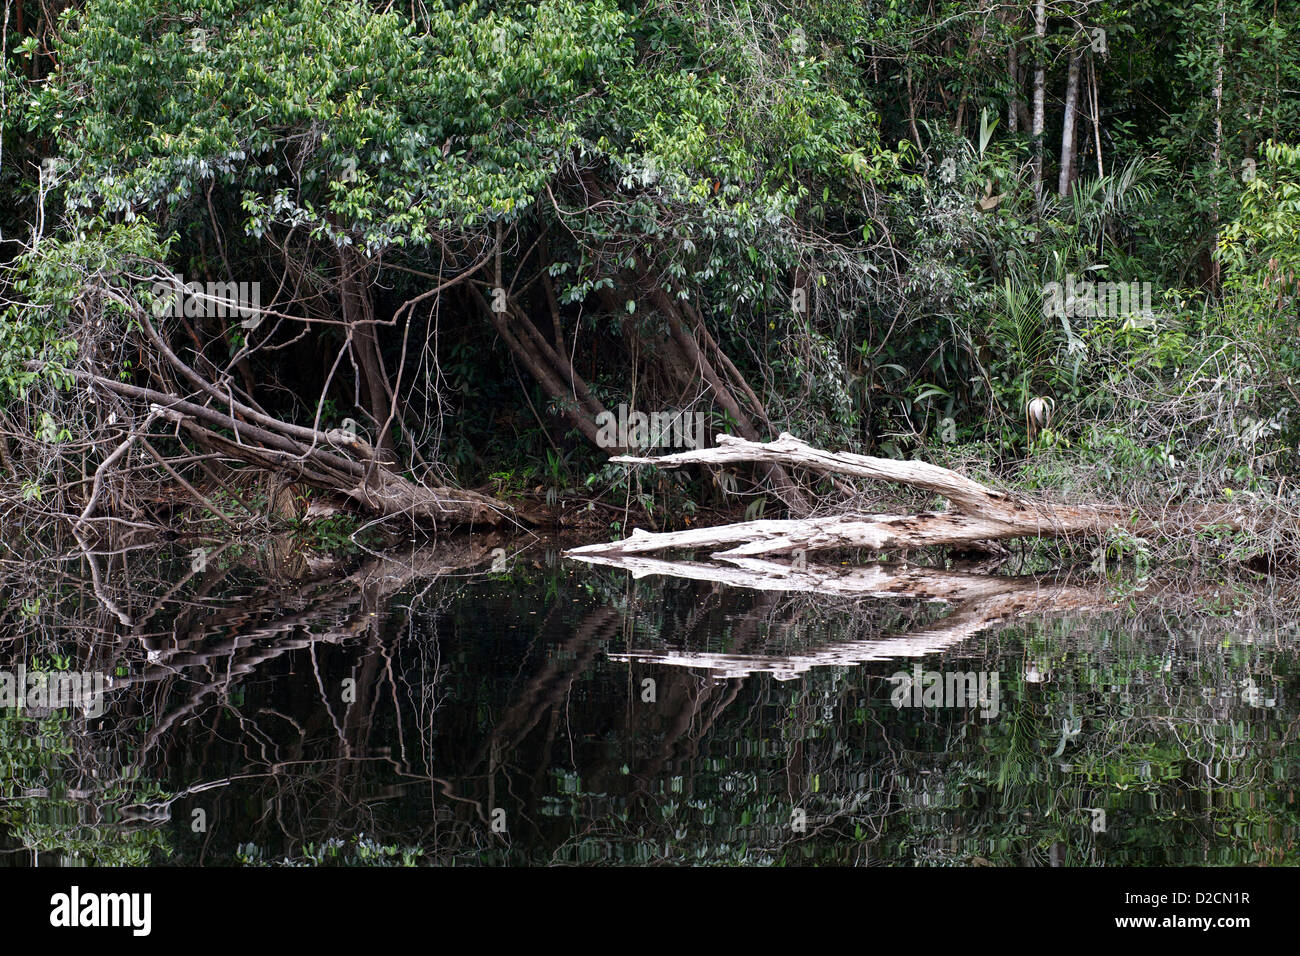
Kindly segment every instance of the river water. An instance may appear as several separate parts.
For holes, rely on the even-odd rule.
[[[1122,865],[1296,863],[1300,688],[1294,588],[1267,579],[1143,580],[1085,572],[986,587],[973,577],[918,581],[888,564],[870,595],[758,587],[581,564],[545,543],[461,544],[404,555],[307,556],[272,542],[230,544],[195,557],[186,549],[155,548],[10,566],[0,577],[4,608],[0,672],[29,681],[27,697],[0,708],[0,859],[10,865],[149,863],[178,865],[615,863],[955,865]],[[55,699],[61,675],[84,678],[82,697]]]

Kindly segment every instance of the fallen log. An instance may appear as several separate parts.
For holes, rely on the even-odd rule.
[[[787,433],[782,433],[776,441],[762,443],[726,435],[716,435],[717,446],[656,457],[618,456],[610,459],[611,463],[650,464],[667,469],[693,463],[712,464],[759,462],[800,467],[822,473],[837,473],[858,477],[899,483],[939,494],[951,501],[959,511],[992,515],[1015,513],[1020,502],[1011,495],[997,491],[956,472],[924,462],[884,459],[841,452],[833,453],[815,448]]]
[[[751,521],[715,527],[655,533],[636,528],[626,540],[582,546],[567,553],[576,556],[637,554],[675,549],[709,549],[731,546],[713,554],[720,559],[854,548],[881,550],[967,545],[1025,537],[1099,536],[1116,527],[1138,535],[1160,534],[1163,526],[1240,528],[1240,518],[1224,509],[1202,508],[1197,511],[1174,511],[1157,521],[1135,515],[1130,508],[1113,505],[1085,505],[1053,503],[994,489],[949,469],[919,461],[903,461],[819,450],[784,432],[775,442],[759,443],[719,434],[716,447],[656,457],[618,456],[610,462],[672,468],[690,464],[719,464],[758,461],[902,484],[945,497],[952,510],[905,515],[859,514],[796,519]]]
[[[149,404],[151,419],[162,418],[181,427],[201,446],[256,467],[279,472],[291,480],[346,496],[375,518],[403,516],[433,527],[457,525],[495,526],[524,517],[508,504],[473,491],[422,484],[399,474],[377,458],[370,447],[342,430],[323,431],[286,422],[256,412],[257,425],[248,423],[256,411],[212,389],[207,398],[225,403],[225,410],[152,388],[136,385],[80,369],[67,372],[75,382]],[[87,515],[95,502],[87,504]],[[112,466],[112,459],[100,467]]]
[[[758,520],[715,527],[655,533],[635,528],[630,537],[621,541],[583,546],[568,552],[575,556],[602,554],[638,554],[675,549],[710,549],[732,544],[728,550],[713,552],[717,558],[748,557],[856,547],[876,549],[970,544],[981,541],[1021,536],[1029,533],[1005,522],[951,513],[936,512],[908,516],[890,515],[835,516],[819,518]]]

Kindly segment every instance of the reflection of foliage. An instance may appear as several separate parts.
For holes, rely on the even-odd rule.
[[[789,681],[758,673],[742,678],[608,656],[631,648],[700,649],[731,655],[799,655],[832,642],[866,642],[940,626],[951,616],[942,605],[721,590],[678,580],[626,580],[616,573],[572,573],[553,555],[510,550],[506,571],[494,573],[486,547],[472,573],[409,580],[392,592],[350,567],[278,589],[224,558],[174,596],[180,611],[150,622],[154,632],[179,635],[159,651],[186,679],[152,682],[140,709],[116,713],[126,741],[143,731],[147,744],[111,746],[69,721],[0,721],[7,773],[0,796],[0,823],[25,845],[103,862],[155,860],[167,851],[159,831],[127,831],[108,823],[125,803],[173,806],[167,837],[179,861],[257,865],[341,865],[624,863],[1001,865],[1300,862],[1290,837],[1300,820],[1293,797],[1300,761],[1294,730],[1297,649],[1254,639],[1289,626],[1288,597],[1239,584],[1188,596],[1185,582],[1154,594],[1152,581],[1112,587],[1123,609],[1070,616],[1028,615],[921,658],[925,670],[998,672],[1000,713],[986,720],[974,708],[894,708],[888,680],[899,660],[813,669]],[[67,631],[87,613],[75,589],[47,594],[38,626]],[[205,809],[210,832],[190,832],[191,811]],[[345,677],[356,680],[356,703],[340,699]],[[156,785],[123,769],[147,765]],[[115,592],[118,604],[139,609],[143,601]],[[498,808],[508,825],[502,834],[489,825]],[[39,651],[48,661],[68,650],[47,645]],[[641,699],[645,680],[654,681],[654,702]],[[86,785],[90,765],[107,784]],[[141,673],[132,659],[119,675]]]
[[[127,769],[123,771],[112,766],[116,754],[97,752],[92,733],[76,728],[81,718],[57,714],[35,720],[7,711],[0,715],[0,758],[5,766],[0,778],[0,825],[23,847],[37,854],[54,854],[63,865],[79,860],[101,865],[143,866],[171,853],[163,830],[128,826],[116,819],[118,810],[129,805],[165,800],[166,793],[156,784]],[[87,761],[104,770],[95,777],[83,771]]]
[[[253,866],[414,866],[425,853],[419,847],[403,847],[391,844],[383,844],[367,838],[364,834],[356,834],[347,839],[331,838],[318,845],[308,843],[298,857],[275,860],[266,859],[260,847],[250,843],[238,848],[236,856],[241,864]]]

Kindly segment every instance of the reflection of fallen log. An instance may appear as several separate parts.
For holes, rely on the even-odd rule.
[[[782,520],[764,520],[674,532],[650,533],[637,529],[625,540],[581,547],[569,552],[572,556],[625,555],[676,549],[711,549],[729,545],[718,557],[741,557],[848,548],[890,549],[972,545],[980,542],[1033,536],[1044,537],[1096,536],[1118,527],[1140,534],[1158,532],[1156,523],[1135,519],[1130,509],[1116,506],[1049,503],[995,490],[951,470],[918,461],[900,461],[818,450],[786,433],[776,441],[762,444],[719,434],[716,447],[651,458],[614,457],[613,462],[674,467],[689,464],[721,464],[748,461],[778,463],[818,471],[899,483],[946,497],[952,506],[950,511],[903,515],[868,514]],[[1237,526],[1234,517],[1221,509],[1203,509],[1197,514],[1176,514],[1174,522],[1194,527]]]
[[[628,569],[636,576],[666,575],[754,589],[817,593],[842,597],[897,598],[952,603],[952,612],[933,624],[881,639],[843,641],[793,654],[735,654],[674,650],[633,650],[609,655],[612,660],[645,662],[711,670],[716,677],[729,678],[765,672],[787,680],[819,666],[851,666],[870,661],[922,656],[942,652],[989,628],[1028,613],[1106,607],[1111,603],[1102,588],[1081,586],[1051,579],[974,574],[908,566],[878,564],[856,567],[800,565],[745,558],[729,559],[727,565],[634,557],[581,556],[584,562]]]
[[[118,683],[118,687],[158,684],[180,674],[188,682],[182,698],[169,702],[166,711],[157,716],[141,749],[144,754],[175,725],[194,720],[207,700],[223,698],[237,682],[264,668],[272,661],[294,651],[355,640],[380,627],[379,612],[391,596],[417,581],[425,582],[481,565],[490,557],[490,539],[477,537],[370,559],[346,576],[337,573],[301,583],[289,596],[273,586],[241,596],[236,606],[219,609],[205,619],[190,622],[185,633],[178,632],[166,639],[141,636],[149,655],[144,672]]]
[[[1021,588],[1026,579],[937,570],[931,568],[874,563],[860,566],[834,566],[806,563],[801,565],[751,558],[726,558],[724,563],[668,560],[630,556],[572,555],[576,559],[588,563],[630,570],[636,578],[654,575],[670,576],[760,590],[816,593],[841,597],[908,598],[935,601],[958,602],[979,597],[989,597]]]

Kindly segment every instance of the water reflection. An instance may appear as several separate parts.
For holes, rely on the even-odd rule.
[[[1273,582],[1101,581],[1086,576],[1012,579],[900,566],[816,570],[814,587],[780,567],[739,567],[749,581],[716,581],[692,563],[629,570],[562,561],[556,546],[517,547],[483,539],[391,557],[311,558],[274,542],[227,545],[196,566],[188,550],[142,549],[1,566],[0,670],[105,674],[103,715],[50,707],[0,709],[0,859],[11,864],[123,863],[804,863],[1056,865],[1296,862],[1297,642],[1294,588]],[[996,676],[996,716],[973,699],[953,702],[952,677]],[[894,705],[898,673],[940,675],[938,691]]]

